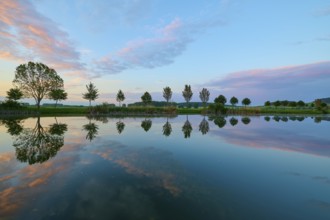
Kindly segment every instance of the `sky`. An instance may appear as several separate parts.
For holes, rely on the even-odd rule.
[[[191,101],[199,101],[199,92],[203,88],[210,89],[210,101],[221,94],[226,96],[228,100],[234,95],[240,100],[246,97],[250,98],[253,105],[263,104],[266,100],[295,100],[312,101],[317,98],[330,97],[330,0],[308,0],[304,1],[292,0],[265,1],[261,0],[179,0],[57,0],[0,0],[0,100],[4,100],[8,90],[13,87],[12,81],[15,75],[15,70],[18,65],[29,61],[41,62],[54,69],[64,80],[68,98],[63,104],[89,104],[82,97],[88,83],[92,81],[98,89],[101,97],[95,103],[116,103],[116,94],[120,88],[126,96],[125,104],[139,101],[142,94],[147,91],[151,93],[153,100],[163,101],[162,92],[164,87],[169,86],[173,92],[172,101],[183,102],[182,91],[186,84],[191,85],[194,94]],[[43,100],[48,103],[53,101]]]

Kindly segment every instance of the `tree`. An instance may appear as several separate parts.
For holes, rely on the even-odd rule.
[[[242,104],[245,106],[247,106],[251,104],[251,100],[249,98],[245,98],[242,100]]]
[[[125,96],[123,92],[120,90],[119,90],[117,94],[116,100],[119,102],[119,106],[121,106],[121,102],[125,100]]]
[[[204,107],[206,106],[206,104],[209,100],[210,92],[205,88],[203,88],[199,95],[200,98],[202,102]]]
[[[146,118],[145,120],[141,122],[141,126],[146,132],[150,130],[148,129],[150,129],[152,125],[152,121],[148,119],[148,121]]]
[[[142,102],[146,105],[151,103],[152,102],[152,98],[150,94],[151,93],[145,92],[141,97]]]
[[[94,84],[90,82],[88,85],[86,85],[87,92],[83,94],[83,98],[89,101],[89,106],[91,106],[91,101],[93,101],[97,99],[99,95],[98,92],[98,88],[97,90]]]
[[[200,130],[203,135],[207,133],[209,130],[209,124],[207,120],[206,121],[205,116],[201,122],[200,121],[199,128],[199,132]]]
[[[187,103],[187,106],[188,104],[191,99],[193,95],[193,93],[191,89],[191,86],[189,85],[185,85],[185,87],[182,93],[182,94],[184,98]]]
[[[218,97],[214,99],[214,102],[220,104],[225,105],[225,104],[227,101],[228,100],[224,97],[226,96],[220,95]]]
[[[271,105],[270,101],[267,101],[263,104],[268,107]]]
[[[305,102],[301,100],[300,99],[297,103],[298,106],[303,107],[305,106]]]
[[[230,99],[230,103],[234,106],[238,103],[238,99],[234,96]]]
[[[22,92],[24,97],[31,98],[35,99],[38,110],[40,107],[40,103],[43,98],[47,97],[50,91],[59,88],[63,88],[63,79],[59,76],[55,70],[50,68],[44,64],[40,63],[28,62],[27,64],[23,64],[19,65],[16,69],[15,76],[13,82]]]
[[[171,88],[167,86],[168,87],[163,88],[163,96],[167,103],[168,105],[168,103],[172,97],[172,93]]]
[[[55,109],[57,106],[58,101],[59,101],[68,99],[67,98],[67,94],[64,89],[53,89],[55,90],[50,91],[48,95],[50,99],[55,100],[56,104],[55,102]]]
[[[17,88],[12,88],[8,91],[7,92],[7,99],[16,101],[22,98],[23,96],[23,94],[21,90]]]

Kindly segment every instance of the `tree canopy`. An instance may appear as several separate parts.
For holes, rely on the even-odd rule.
[[[188,104],[191,99],[193,95],[193,93],[191,89],[191,86],[189,85],[185,85],[185,87],[182,93],[183,96],[186,102],[187,102]]]
[[[152,102],[152,98],[149,92],[145,92],[141,97],[142,102],[146,105],[151,103]]]
[[[12,88],[8,91],[7,92],[7,99],[16,101],[22,98],[23,96],[23,94],[21,90],[17,88]]]
[[[34,98],[35,102],[39,110],[40,107],[40,103],[43,98],[48,97],[49,91],[56,89],[63,88],[63,80],[57,73],[54,69],[50,68],[44,64],[40,63],[28,62],[27,64],[23,64],[19,65],[16,69],[15,76],[13,82],[23,93],[24,97],[29,98]]]
[[[242,104],[246,106],[250,105],[251,104],[251,100],[249,98],[245,98],[242,100]]]
[[[50,91],[48,95],[50,99],[55,100],[56,104],[55,105],[56,108],[58,101],[65,100],[67,99],[67,94],[64,89],[55,89],[51,91]]]
[[[200,93],[199,95],[200,99],[203,103],[204,107],[206,104],[209,100],[210,92],[205,88],[203,88]]]
[[[125,100],[125,96],[123,92],[121,91],[123,90],[119,90],[117,94],[116,99],[119,103],[119,106],[121,106],[121,102]]]
[[[98,92],[98,88],[97,90],[94,84],[90,82],[88,85],[86,85],[87,92],[83,94],[83,98],[89,101],[89,106],[91,106],[91,101],[93,101],[97,99],[99,95]]]
[[[216,103],[225,105],[225,104],[227,101],[228,100],[224,97],[226,96],[220,95],[218,97],[214,99],[215,104]]]
[[[238,99],[234,96],[230,99],[230,103],[234,106],[238,103]]]
[[[172,96],[172,92],[170,87],[166,86],[168,87],[163,88],[163,96],[167,103],[171,100]]]

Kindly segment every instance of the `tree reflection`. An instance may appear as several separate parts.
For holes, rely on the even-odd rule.
[[[152,125],[152,121],[150,119],[146,119],[141,122],[141,126],[147,133],[149,131]]]
[[[49,133],[53,135],[64,135],[64,134],[67,130],[67,124],[62,123],[58,123],[56,117],[55,118],[56,123],[50,125],[49,128]]]
[[[184,134],[184,138],[190,138],[191,132],[193,129],[190,122],[189,123],[188,117],[187,115],[187,118],[182,128],[182,130]]]
[[[209,124],[207,120],[206,121],[205,116],[201,122],[200,121],[199,127],[199,131],[204,135],[208,133],[209,129]]]
[[[241,120],[243,124],[248,125],[251,121],[252,120],[248,117],[243,117]]]
[[[167,117],[167,121],[163,126],[163,135],[167,137],[170,136],[171,132],[172,132],[172,128],[170,122],[169,124],[168,119]]]
[[[221,116],[222,117],[216,117],[214,120],[214,124],[218,126],[219,128],[223,128],[226,124],[226,122],[227,122],[225,118]]]
[[[269,122],[270,121],[270,117],[269,116],[265,116],[264,119],[265,121]]]
[[[3,124],[7,129],[7,131],[10,135],[15,136],[19,135],[23,130],[22,121],[25,119],[21,118],[6,118],[1,120],[0,124]]]
[[[107,116],[99,115],[89,115],[86,117],[90,120],[93,120],[102,122],[103,124],[107,124],[109,121]]]
[[[64,137],[63,135],[66,129],[62,129],[67,125],[62,124],[55,129],[46,128],[43,127],[40,122],[40,117],[38,117],[36,123],[35,127],[33,129],[29,128],[23,128],[19,135],[17,135],[13,145],[16,150],[16,156],[19,161],[24,162],[28,162],[29,164],[42,163],[55,156],[60,148],[64,145]]]
[[[121,121],[119,121],[116,123],[116,127],[119,134],[121,134],[123,131],[125,127],[125,123]]]
[[[83,130],[87,131],[86,138],[86,139],[90,141],[90,142],[97,136],[99,127],[94,123],[91,122],[91,119],[88,124],[83,125]]]
[[[234,117],[232,117],[229,121],[232,126],[234,126],[238,124],[238,119],[237,119]]]

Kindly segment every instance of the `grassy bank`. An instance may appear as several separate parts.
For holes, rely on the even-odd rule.
[[[13,113],[13,115],[29,115],[25,114],[30,112],[38,113],[38,115],[45,116],[59,115],[64,116],[71,116],[90,115],[88,114],[97,115],[122,116],[131,116],[148,115],[152,116],[159,115],[192,114],[206,114],[211,115],[215,113],[211,110],[203,108],[177,108],[172,106],[170,107],[155,107],[151,106],[129,107],[112,107],[101,105],[97,106],[89,107],[46,107],[42,106],[39,110],[35,107],[25,107],[21,109],[15,110],[8,110],[1,112],[0,108],[0,114],[3,115]],[[299,108],[289,107],[283,108],[267,107],[261,106],[259,107],[227,107],[227,114],[232,115],[255,115],[267,114],[269,115],[284,114],[309,115],[316,115],[327,114],[330,112],[329,109],[318,110],[314,108]]]

